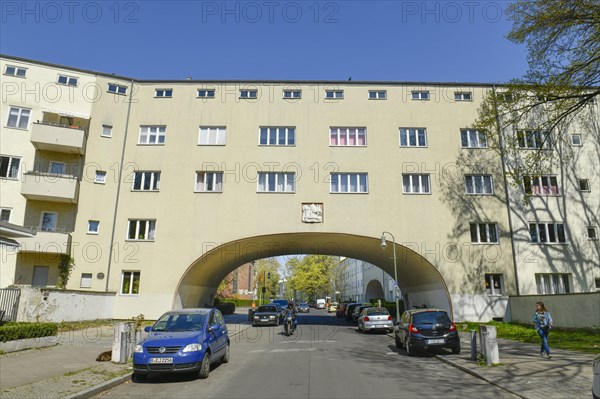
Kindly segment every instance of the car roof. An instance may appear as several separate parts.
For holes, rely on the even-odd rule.
[[[449,313],[445,310],[436,308],[420,308],[416,309],[410,309],[406,311],[412,314],[424,312],[440,312]]]
[[[212,310],[214,309],[211,308],[186,308],[182,309],[173,310],[163,313],[166,314],[207,314]]]

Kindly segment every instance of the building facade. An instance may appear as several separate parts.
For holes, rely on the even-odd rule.
[[[598,230],[600,177],[597,103],[590,107],[587,123],[565,127],[572,136],[573,157],[562,159],[553,174],[526,183],[533,199],[525,206],[521,188],[506,183],[501,156],[489,148],[484,134],[471,129],[482,99],[494,87],[490,84],[403,82],[369,82],[140,80],[2,55],[1,154],[1,220],[36,230],[31,237],[15,238],[20,247],[2,247],[1,286],[20,285],[54,286],[73,262],[67,289],[115,293],[114,318],[128,318],[143,312],[150,319],[171,308],[201,306],[212,301],[221,279],[241,265],[265,257],[309,253],[345,256],[375,265],[391,276],[397,270],[399,286],[407,305],[426,303],[450,309],[458,320],[480,320],[504,316],[507,295],[590,292],[600,285]],[[397,260],[379,246],[382,231],[394,231]],[[514,136],[527,127],[515,127]]]

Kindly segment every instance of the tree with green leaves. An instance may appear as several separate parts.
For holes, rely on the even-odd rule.
[[[267,298],[272,298],[277,295],[280,276],[279,270],[281,266],[279,262],[276,258],[266,258],[258,260],[255,264],[257,291],[260,299],[262,299],[264,303]],[[265,287],[265,292],[263,296],[262,292],[262,288]]]
[[[294,290],[303,292],[309,299],[317,299],[317,296],[322,296],[330,292],[331,286],[331,276],[335,266],[339,263],[335,257],[323,255],[308,255],[301,259],[297,258],[291,258],[286,264],[290,273],[289,284]]]

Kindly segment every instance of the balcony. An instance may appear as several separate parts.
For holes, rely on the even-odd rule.
[[[69,255],[71,250],[71,241],[72,239],[71,234],[65,232],[55,231],[44,231],[38,230],[35,236],[28,238],[18,238],[17,240],[20,245],[19,253],[33,253],[56,254],[60,255],[63,254]]]
[[[78,126],[73,126],[57,124],[53,124],[46,122],[37,122],[32,124],[31,141],[35,148],[39,150],[77,154],[81,155],[85,154],[86,135],[85,129]]]
[[[55,202],[76,204],[78,200],[79,182],[75,176],[46,173],[34,171],[25,172],[21,188],[21,194],[29,200],[48,201]]]

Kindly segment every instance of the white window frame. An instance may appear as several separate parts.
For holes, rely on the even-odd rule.
[[[368,179],[368,173],[361,172],[359,173],[330,173],[330,193],[335,194],[369,194]]]
[[[475,223],[469,223],[470,241],[473,244],[499,244],[498,228],[497,223],[492,222],[490,223],[483,223],[475,222]]]
[[[44,211],[41,212],[39,227],[39,231],[48,231],[53,232],[57,230],[58,220],[58,216],[60,215],[56,212]],[[45,215],[53,215],[53,221],[51,229],[48,229],[44,227],[44,221]]]
[[[567,232],[564,223],[552,222],[530,222],[529,224],[530,242],[534,244],[567,244],[568,242]]]
[[[122,85],[115,83],[108,83],[107,90],[107,92],[119,95],[126,95],[127,93],[127,86]]]
[[[223,182],[224,172],[220,171],[197,171],[196,173],[195,188],[194,192],[201,193],[223,193]]]
[[[10,222],[11,217],[12,213],[12,208],[9,208],[3,207],[1,208],[0,209],[0,220],[3,221]],[[7,217],[5,216],[3,215],[7,215]]]
[[[80,284],[80,288],[91,288],[92,286],[93,277],[93,273],[82,273],[81,275]]]
[[[156,233],[156,219],[128,219],[127,228],[126,240],[131,241],[154,241]],[[135,229],[134,238],[130,238],[132,224]]]
[[[102,127],[101,133],[101,137],[112,137],[112,131],[113,127],[114,126],[110,125],[103,124]]]
[[[121,295],[129,295],[127,296],[139,295],[139,291],[141,284],[141,272],[138,270],[122,270],[121,281],[119,293]],[[125,287],[125,282],[127,278],[129,281],[129,288],[128,292],[122,292]],[[138,284],[138,291],[134,293],[134,283],[137,277]]]
[[[581,147],[583,144],[582,139],[582,135],[580,134],[571,134],[571,145],[575,147]]]
[[[454,92],[454,100],[458,102],[468,102],[473,101],[473,99],[472,92],[468,91],[456,91],[458,92]]]
[[[587,226],[586,230],[587,232],[587,236],[588,240],[599,240],[598,231],[597,226],[595,226],[589,225],[591,226]]]
[[[403,194],[414,195],[428,195],[432,193],[431,186],[431,178],[430,174],[402,174],[402,186]],[[417,179],[417,191],[414,191],[415,187],[414,184]]]
[[[430,91],[426,90],[415,90],[411,91],[411,100],[424,101],[429,101],[430,99]]]
[[[62,85],[74,87],[78,87],[78,77],[68,75],[60,74],[59,74],[57,78],[57,84]],[[61,78],[65,78],[62,80],[66,80],[63,82],[61,82]]]
[[[504,284],[503,280],[504,278],[503,274],[499,273],[484,273],[484,279],[485,283],[484,284],[486,294],[494,296],[497,295],[504,295]]]
[[[131,191],[137,192],[146,191],[156,192],[160,191],[160,185],[161,171],[134,171],[133,175]],[[138,181],[138,176],[140,177],[139,182],[139,188],[136,188]],[[147,181],[150,188],[146,189]]]
[[[258,172],[257,177],[257,193],[295,193],[295,172]]]
[[[215,97],[216,90],[214,89],[197,89],[197,98],[208,99],[214,99]]]
[[[1,179],[19,179],[19,173],[21,166],[21,157],[12,156],[8,155],[0,155],[1,158],[7,159],[6,176],[0,176]],[[17,163],[16,168],[15,167],[15,162]]]
[[[335,100],[344,99],[344,90],[326,90],[325,93],[325,99],[328,100]]]
[[[106,171],[104,171],[96,170],[95,174],[94,183],[99,184],[105,184],[106,182],[106,175],[107,175]]]
[[[268,126],[264,126],[259,128],[259,146],[295,146],[295,134],[296,128],[292,126],[286,127]],[[263,142],[263,132],[266,132],[266,137],[265,135],[266,142]],[[283,143],[279,142],[283,139]]]
[[[329,132],[329,147],[367,147],[367,131],[366,127],[330,127]],[[362,130],[362,134],[364,143],[363,144],[359,144],[360,139]],[[335,133],[335,138],[336,144],[333,144],[332,138]],[[342,136],[344,139],[346,144],[341,144],[341,140]],[[354,144],[350,144],[350,139],[354,139]]]
[[[155,89],[155,98],[172,98],[173,93],[173,89]]]
[[[461,135],[461,148],[473,149],[475,148],[479,149],[484,148],[488,148],[487,133],[483,132],[473,129],[460,129]],[[465,139],[467,144],[465,147]]]
[[[537,290],[537,294],[545,295],[550,294],[566,294],[571,293],[570,282],[570,273],[536,273],[535,278]]]
[[[302,90],[298,89],[284,89],[283,92],[283,99],[301,99],[302,97]]]
[[[99,234],[99,227],[100,221],[96,220],[88,220],[87,234],[91,234],[95,235]],[[95,225],[95,229],[93,228]]]
[[[543,131],[528,129],[518,129],[516,133],[517,139],[517,144],[520,149],[535,149],[533,150],[542,149],[551,149],[551,133],[547,131]]]
[[[555,175],[544,175],[540,176],[523,176],[523,185],[525,193],[532,196],[561,196],[560,187],[558,181],[558,177]]]
[[[226,145],[226,130],[227,130],[225,126],[200,126],[199,128],[198,145]]]
[[[405,148],[424,148],[428,147],[427,132],[427,128],[399,128],[399,143],[400,147]],[[421,142],[421,138],[423,138],[424,142]],[[412,139],[414,139],[414,145],[412,140]]]
[[[138,140],[138,145],[164,145],[166,141],[166,136],[167,132],[166,129],[166,125],[141,125]],[[151,139],[155,140],[151,143]],[[145,141],[142,140],[145,139]]]
[[[29,125],[32,110],[29,108],[10,106],[6,123],[6,127],[12,128],[16,129],[27,130]],[[11,124],[11,117],[15,116],[16,113],[16,118],[13,118],[15,124]]]
[[[16,77],[21,78],[26,78],[27,68],[11,65],[6,65],[4,72],[4,75]],[[23,71],[23,74],[19,74],[20,71]],[[12,72],[9,71],[9,69],[12,69]]]
[[[469,195],[494,195],[493,179],[492,175],[476,175],[470,174],[465,176],[465,183],[466,193]]]
[[[578,187],[579,191],[584,192],[591,192],[590,183],[589,184],[589,179],[577,179],[578,183]]]
[[[257,99],[258,97],[258,90],[256,89],[240,89],[239,99]]]
[[[371,100],[387,100],[387,90],[369,90],[368,93],[368,99]]]

